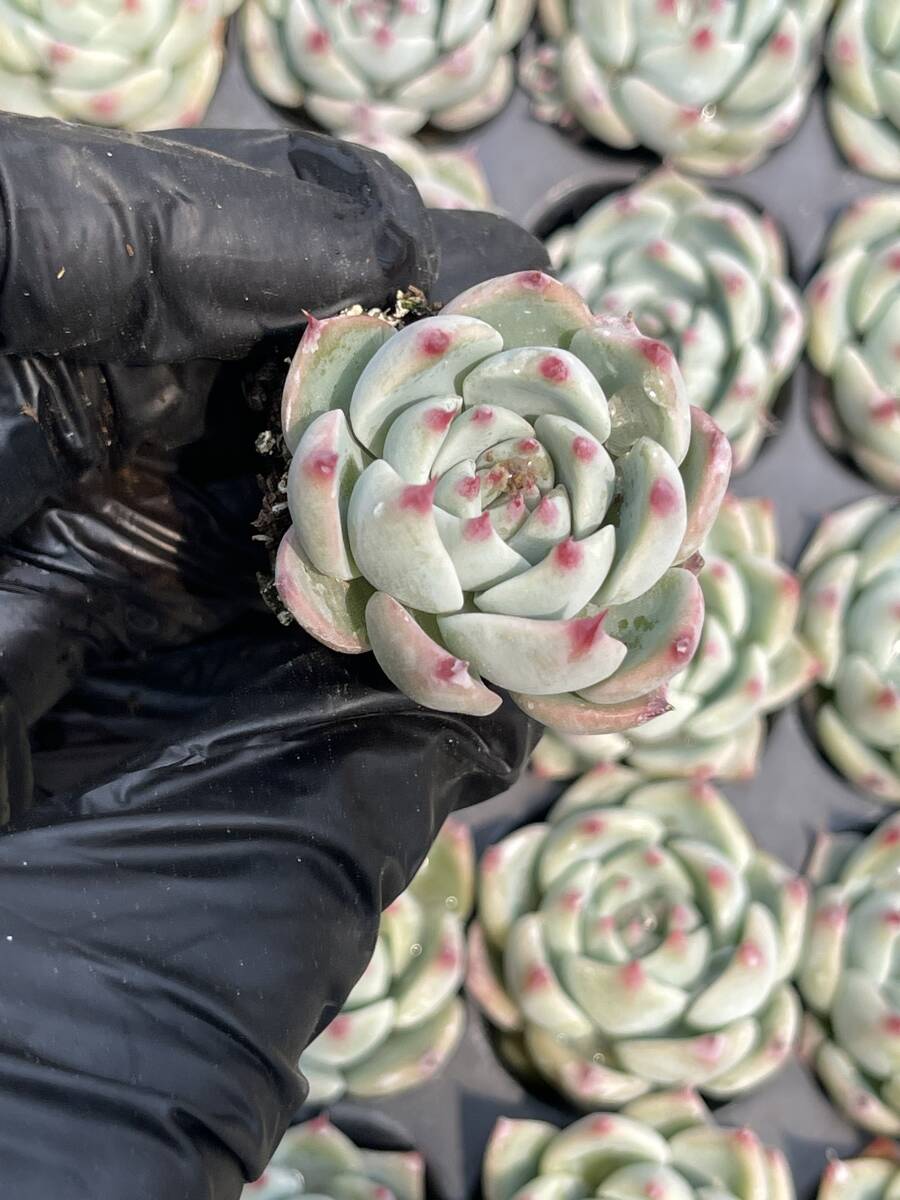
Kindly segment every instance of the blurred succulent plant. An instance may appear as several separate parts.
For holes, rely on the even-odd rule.
[[[807,290],[810,314],[809,357],[830,385],[830,405],[818,412],[820,433],[833,448],[847,452],[863,472],[884,488],[900,492],[900,240],[900,190],[862,199],[846,210],[830,233],[823,262]]]
[[[522,827],[488,850],[480,863],[477,915],[470,934],[468,987],[498,1032],[499,1049],[512,1068],[549,1083],[576,1106],[617,1108],[659,1087],[690,1086],[718,1099],[748,1090],[778,1070],[794,1045],[799,1025],[799,1002],[788,980],[795,967],[803,936],[807,901],[806,884],[755,846],[735,811],[709,783],[664,781],[646,784],[630,769],[614,765],[583,777],[563,794],[545,822]]]
[[[747,500],[728,495],[700,551],[704,564],[698,573],[705,600],[705,618],[698,652],[693,662],[673,678],[666,694],[670,710],[627,734],[579,738],[548,734],[535,750],[534,767],[538,774],[559,778],[622,756],[647,776],[745,778],[755,773],[765,737],[765,716],[794,698],[818,674],[818,665],[796,630],[801,587],[795,575],[777,561],[777,535],[770,501]]]
[[[243,1188],[241,1200],[298,1200],[305,1195],[317,1200],[425,1200],[425,1177],[423,1160],[416,1152],[377,1151],[362,1150],[323,1116],[290,1128],[277,1148],[268,1166],[259,1179]]]
[[[817,1200],[891,1200],[897,1193],[900,1183],[896,1143],[878,1139],[865,1150],[862,1156],[847,1160],[832,1158],[823,1174],[818,1191]]]
[[[413,180],[426,205],[430,208],[490,211],[494,206],[489,185],[473,150],[443,150],[426,148],[412,140],[385,134],[366,137],[356,136],[352,140],[385,154],[404,170]]]
[[[783,1153],[763,1147],[752,1130],[715,1127],[706,1108],[695,1092],[683,1090],[671,1093],[662,1092],[631,1102],[620,1115],[605,1113],[586,1116],[562,1130],[544,1121],[499,1119],[493,1131],[483,1161],[482,1188],[483,1200],[569,1200],[576,1197],[650,1197],[654,1200],[690,1200],[715,1196],[719,1200],[794,1200],[793,1182]]]
[[[801,633],[820,663],[820,688],[815,723],[819,740],[828,758],[852,783],[886,803],[900,803],[900,654],[897,635],[900,630],[900,509],[883,497],[869,497],[824,517],[798,565],[804,585]]]
[[[827,98],[828,113],[834,136],[847,159],[859,170],[886,180],[900,180],[900,26],[895,3],[890,0],[839,0],[826,45],[826,63],[831,82]]]
[[[319,124],[337,133],[387,133],[401,136],[414,133],[428,122],[443,130],[466,130],[488,119],[504,106],[512,90],[514,73],[511,53],[531,21],[535,0],[321,0],[247,0],[241,15],[248,72],[260,91],[275,104],[295,108],[302,105]]]
[[[464,926],[473,906],[474,854],[469,829],[451,818],[446,821],[411,886],[383,913],[373,956],[340,1013],[301,1055],[299,1066],[309,1084],[308,1103],[318,1106],[334,1103],[347,1091],[358,1097],[384,1096],[417,1085],[436,1073],[455,1050],[465,1021],[458,994],[465,971]]]
[[[883,822],[868,836],[845,834],[823,836],[815,852],[810,872],[817,886],[797,982],[807,1008],[811,1011],[809,1044],[818,1073],[833,1101],[853,1122],[871,1132],[893,1136],[900,1134],[900,978],[895,951],[900,937],[900,814]]]
[[[751,169],[776,145],[790,138],[800,120],[819,69],[811,48],[833,0],[777,0],[750,4],[726,3],[721,0],[598,0],[582,4],[563,0],[538,0],[540,17],[549,42],[526,60],[523,79],[536,100],[537,115],[564,123],[577,122],[598,139],[617,148],[630,149],[643,144],[685,170],[710,175],[734,174]]]
[[[222,65],[225,21],[241,0],[67,0],[0,0],[0,109],[37,117],[50,117],[135,130],[167,129],[198,124],[202,118],[217,84]]]
[[[709,412],[732,443],[735,472],[745,469],[754,458],[770,421],[770,410],[780,387],[795,366],[804,340],[804,319],[799,294],[787,275],[783,242],[771,218],[760,218],[747,204],[710,193],[670,169],[661,169],[626,190],[615,192],[591,208],[575,225],[556,232],[547,245],[561,278],[581,293],[593,311],[623,316],[631,311],[642,333],[663,339],[674,352],[683,374],[689,402]]]
[[[374,316],[356,315],[309,323],[286,382],[281,422],[292,459],[286,487],[293,525],[279,548],[275,580],[282,600],[300,624],[327,646],[351,653],[372,649],[385,674],[413,700],[434,709],[486,716],[502,702],[480,677],[510,691],[516,703],[536,719],[571,732],[614,732],[648,719],[665,708],[664,685],[692,659],[702,626],[703,594],[693,573],[675,565],[690,560],[714,519],[727,483],[730,455],[727,441],[707,414],[688,407],[679,370],[669,349],[620,319],[594,319],[575,292],[538,271],[491,280],[458,296],[440,314],[396,330]]]

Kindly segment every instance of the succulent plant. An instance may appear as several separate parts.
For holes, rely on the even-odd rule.
[[[407,890],[384,911],[372,959],[339,1013],[301,1055],[299,1066],[309,1084],[308,1102],[315,1106],[331,1104],[347,1092],[361,1098],[395,1093],[419,1084],[437,1072],[456,1049],[465,1018],[458,993],[464,977],[465,961],[464,926],[473,906],[474,854],[469,829],[451,818],[445,822],[424,863]]]
[[[900,815],[893,815],[867,836],[851,834],[831,835],[821,838],[809,871],[817,885],[812,901],[807,938],[796,979],[804,1001],[811,1013],[809,1045],[819,1075],[835,1104],[856,1124],[875,1134],[900,1135],[900,981],[895,952],[900,931]]]
[[[705,617],[699,648],[694,661],[672,680],[666,694],[670,710],[626,734],[576,738],[549,733],[534,751],[536,773],[559,779],[622,756],[646,776],[744,778],[754,775],[765,736],[765,716],[798,695],[818,673],[818,664],[796,630],[801,587],[795,575],[777,560],[777,535],[770,501],[739,499],[729,493],[700,551],[703,562],[698,574],[705,600]]]
[[[305,1195],[317,1200],[425,1200],[425,1173],[422,1158],[415,1152],[378,1151],[360,1149],[325,1117],[321,1116],[290,1128],[278,1146],[268,1166],[259,1179],[243,1188],[241,1200],[298,1200]]]
[[[633,770],[615,765],[585,776],[565,792],[544,822],[522,827],[488,850],[480,863],[477,914],[469,939],[468,987],[497,1032],[499,1051],[513,1069],[549,1084],[579,1108],[618,1108],[657,1088],[690,1086],[720,1100],[746,1091],[778,1070],[794,1045],[799,1027],[799,1001],[789,983],[802,943],[807,903],[806,884],[755,846],[736,812],[710,783],[671,780],[643,783]]]
[[[37,117],[50,117],[135,130],[168,129],[200,123],[218,82],[223,56],[225,20],[241,0],[102,0],[41,3],[37,0],[0,0],[0,109]]]
[[[886,180],[900,180],[900,24],[897,20],[896,7],[888,0],[838,0],[835,16],[830,27],[826,50],[826,63],[831,82],[827,98],[828,113],[834,136],[847,159],[859,170]]]
[[[824,517],[798,565],[804,585],[800,632],[820,663],[820,689],[815,724],[819,741],[831,763],[854,784],[886,803],[900,803],[900,668],[896,646],[900,616],[900,509],[883,497],[868,497]]]
[[[892,1200],[900,1186],[896,1143],[888,1142],[878,1139],[869,1146],[860,1157],[847,1160],[832,1158],[823,1174],[818,1191],[817,1200]]]
[[[642,336],[631,321],[593,317],[573,290],[534,270],[487,281],[458,296],[441,314],[396,330],[374,316],[359,315],[309,323],[286,381],[281,422],[292,459],[286,488],[293,522],[278,551],[275,583],[287,608],[310,633],[334,649],[352,653],[371,649],[388,678],[416,702],[438,710],[486,715],[502,703],[481,677],[502,688],[533,718],[572,732],[615,732],[661,712],[665,683],[692,659],[704,614],[700,585],[691,571],[675,565],[690,560],[715,517],[727,483],[730,453],[727,441],[707,414],[688,406],[675,360],[664,344]]]
[[[276,0],[248,0],[241,15],[248,72],[260,91],[275,104],[295,108],[302,105],[319,124],[337,133],[385,133],[403,135],[414,133],[428,122],[444,130],[466,130],[490,118],[504,106],[512,90],[514,73],[511,53],[531,21],[535,0],[481,0],[474,4],[448,0]]]
[[[366,137],[356,136],[353,140],[385,154],[404,170],[412,179],[426,205],[430,208],[490,211],[494,206],[489,185],[473,150],[443,150],[426,148],[412,140],[385,134]]]
[[[603,1113],[586,1116],[561,1130],[547,1121],[499,1119],[493,1131],[483,1161],[482,1188],[483,1200],[573,1200],[578,1197],[650,1197],[654,1200],[689,1200],[714,1196],[721,1200],[794,1200],[794,1187],[783,1153],[764,1147],[752,1130],[715,1127],[700,1097],[689,1090],[657,1093],[630,1103],[620,1114]]]
[[[536,98],[538,116],[567,123],[576,121],[602,142],[624,150],[643,144],[683,169],[702,174],[723,175],[749,170],[793,133],[802,116],[818,69],[811,50],[832,0],[769,0],[765,3],[740,4],[716,0],[621,0],[584,4],[561,0],[539,0],[540,20],[550,41],[525,62],[525,84]]]
[[[590,209],[575,225],[557,232],[547,245],[561,278],[581,292],[593,311],[623,316],[631,311],[642,333],[663,339],[674,352],[683,375],[689,402],[709,412],[732,443],[735,472],[748,467],[767,431],[772,403],[797,361],[804,339],[804,318],[798,292],[786,273],[784,245],[775,224],[738,200],[712,194],[672,170],[662,168],[628,189],[613,193]]]
[[[900,491],[900,265],[900,190],[862,199],[843,212],[830,235],[823,262],[806,292],[810,311],[809,357],[828,382],[831,404],[818,424],[827,442],[849,454],[861,470],[883,488]]]

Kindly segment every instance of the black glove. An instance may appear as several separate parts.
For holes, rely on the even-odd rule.
[[[260,505],[253,446],[306,310],[325,315],[351,303],[382,304],[411,284],[440,299],[493,274],[545,265],[540,245],[508,222],[484,215],[427,213],[405,176],[378,154],[304,133],[202,133],[140,138],[0,116],[0,201],[4,214],[0,303],[0,458],[4,481],[0,521],[8,535],[0,563],[0,659],[3,798],[13,819],[0,843],[0,942],[4,965],[0,1029],[0,1103],[5,1189],[20,1200],[120,1200],[125,1196],[229,1200],[260,1171],[304,1090],[293,1068],[299,1051],[334,1013],[366,963],[380,910],[407,884],[448,812],[508,786],[530,747],[531,728],[510,705],[486,720],[423,711],[390,688],[370,657],[338,658],[259,612],[255,572],[263,566],[249,523]],[[28,805],[32,771],[38,802]]]

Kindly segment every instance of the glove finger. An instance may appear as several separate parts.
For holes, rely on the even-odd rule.
[[[116,776],[67,801],[65,819],[0,838],[0,905],[4,912],[7,987],[0,1041],[0,1126],[11,1149],[4,1166],[10,1189],[25,1200],[35,1197],[214,1195],[236,1200],[242,1180],[258,1176],[304,1092],[294,1067],[299,1053],[342,1003],[370,954],[379,913],[409,882],[441,823],[455,806],[483,799],[511,784],[531,744],[529,722],[508,707],[491,718],[469,720],[419,709],[379,680],[371,663],[316,651],[290,660],[254,688],[216,705],[175,743],[149,752]],[[72,1161],[95,1171],[90,1190],[71,1181]],[[43,987],[49,954],[57,970],[53,988]]]
[[[396,289],[416,285],[427,290],[435,276],[436,250],[431,220],[409,177],[383,156],[365,148],[298,131],[287,135],[258,134],[262,161],[280,160],[285,169],[247,163],[254,134],[240,135],[241,158],[168,137],[130,134],[0,114],[0,201],[6,217],[0,240],[4,273],[0,287],[0,353],[67,355],[83,362],[164,363],[239,357],[268,334],[298,329],[304,308],[327,314],[354,303],[370,306],[388,302]]]
[[[430,210],[440,250],[440,265],[436,282],[428,296],[435,301],[446,303],[467,288],[490,278],[522,270],[547,270],[550,265],[546,249],[538,239],[507,218],[493,214],[455,210]]]

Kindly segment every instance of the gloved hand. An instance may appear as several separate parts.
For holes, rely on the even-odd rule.
[[[493,274],[546,265],[540,245],[500,217],[426,211],[405,176],[378,154],[306,133],[187,133],[140,138],[0,115],[0,533],[0,788],[10,822],[0,840],[0,1144],[5,1189],[19,1200],[121,1200],[125,1197],[230,1200],[260,1172],[304,1090],[293,1068],[299,1052],[336,1011],[368,959],[380,910],[406,886],[447,813],[509,786],[530,747],[532,728],[511,706],[475,721],[422,710],[395,692],[369,657],[339,658],[259,612],[255,572],[262,566],[250,524],[259,504],[253,442],[307,309],[321,316],[352,303],[382,304],[411,283],[440,299]]]

